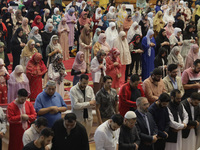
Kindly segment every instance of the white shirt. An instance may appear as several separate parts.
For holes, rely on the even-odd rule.
[[[29,143],[37,139],[37,137],[38,139],[40,134],[36,131],[35,126],[35,124],[32,124],[31,127],[24,132],[23,137],[22,139],[23,143],[24,146]]]
[[[108,120],[102,124],[97,128],[95,132],[94,137],[96,148],[96,150],[116,150],[116,149],[118,142],[119,135],[120,129],[118,129],[115,131],[113,131],[111,130],[108,122],[110,120]]]

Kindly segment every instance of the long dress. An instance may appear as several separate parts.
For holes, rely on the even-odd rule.
[[[22,74],[24,81],[20,82],[17,82],[15,76],[14,77],[14,73],[13,71],[10,75],[10,79],[8,81],[8,103],[10,103],[15,99],[17,98],[17,94],[18,90],[23,88],[26,89],[29,94],[30,94],[29,80],[28,79],[24,73]]]
[[[68,35],[70,30],[69,29],[69,28],[67,24],[66,25],[65,24],[66,28],[62,26],[64,25],[61,25],[62,21],[61,22],[58,27],[59,38],[59,42],[62,48],[63,59],[64,61],[69,59],[69,47],[68,43],[69,45],[68,39]],[[66,29],[68,30],[66,32],[65,28]]]
[[[74,14],[71,16],[68,14],[66,14],[65,17],[67,21],[67,24],[69,28],[68,40],[69,42],[69,47],[72,47],[74,44],[74,28],[75,24],[71,21],[76,21],[76,18]]]
[[[14,100],[12,103],[8,105],[7,110],[7,116],[9,124],[9,130],[10,128],[9,135],[9,145],[8,150],[22,150],[23,148],[22,137],[25,130],[22,126],[21,117],[21,113],[19,108],[16,104]],[[36,118],[36,113],[32,103],[28,101],[27,100],[24,104],[25,110],[25,115],[26,113],[29,117],[29,120],[27,121],[28,127],[30,127],[30,123],[34,121]]]
[[[148,53],[149,45],[147,43],[147,39],[145,36],[142,40],[142,45],[144,52],[142,55],[142,79],[143,81],[150,76],[150,74],[154,69],[154,65],[153,61],[154,63],[155,53],[155,47],[151,47],[151,53],[149,57]],[[151,40],[152,43],[156,44],[155,40],[153,37]]]
[[[30,101],[35,101],[36,98],[38,94],[42,92],[42,77],[47,71],[47,69],[42,60],[41,59],[39,63],[37,63],[35,62],[34,57],[40,53],[36,53],[36,55],[35,53],[29,62],[28,62],[26,70],[26,74],[28,79],[29,79],[29,83],[31,94],[29,95]]]
[[[115,88],[116,89],[120,87],[120,78],[116,77],[118,76],[116,75],[120,73],[121,66],[121,62],[119,58],[117,58],[115,62],[118,62],[119,64],[118,66],[114,66],[114,63],[109,56],[108,58],[107,56],[106,61],[106,75],[108,75],[112,77],[112,82],[113,80],[112,84],[112,88]]]

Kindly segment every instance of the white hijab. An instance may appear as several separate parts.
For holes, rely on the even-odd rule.
[[[127,38],[128,44],[130,42],[135,34],[138,34],[142,36],[141,28],[137,22],[133,22],[133,23],[127,33]],[[135,27],[138,26],[138,27],[135,31]]]
[[[96,10],[95,15],[95,19],[98,20],[102,17],[102,16],[101,12],[100,14],[97,12],[101,11],[101,9],[99,6]]]
[[[114,14],[115,16],[115,11],[112,10],[116,8],[113,6],[112,5],[109,9],[109,12],[108,13],[113,16]]]
[[[118,49],[120,52],[120,60],[122,65],[126,65],[131,64],[131,57],[129,49],[129,47],[126,37],[125,40],[122,41],[122,37],[127,35],[126,34],[124,31],[121,31],[119,34],[118,38],[116,39],[115,39],[114,43],[114,47]]]
[[[118,37],[118,33],[116,29],[116,24],[114,22],[110,22],[109,25],[109,27],[107,28],[105,32],[106,36],[106,42],[109,44],[110,48],[113,48],[113,44],[115,39]],[[115,27],[115,29],[113,30],[110,28]]]
[[[170,7],[169,10],[168,8],[164,14],[163,19],[163,21],[166,23],[168,23],[169,20],[173,20],[171,21],[175,22],[175,20],[172,12],[170,16],[169,14],[169,12],[171,9]]]

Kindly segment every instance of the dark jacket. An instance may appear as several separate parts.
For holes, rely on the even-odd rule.
[[[67,150],[65,149],[74,150],[89,150],[89,145],[87,133],[85,127],[78,122],[76,122],[76,127],[71,130],[70,135],[67,134],[66,129],[63,124],[64,119],[60,119],[56,121],[53,126],[52,129],[54,132],[54,136],[52,142],[52,150]]]
[[[158,136],[164,138],[166,138],[166,134],[162,133],[165,131],[167,134],[169,130],[169,124],[170,122],[168,110],[165,106],[165,108],[160,108],[155,102],[149,107],[148,111],[151,113],[158,128]]]
[[[190,105],[187,99],[186,99],[181,102],[183,105],[185,109],[188,114],[189,120],[187,126],[187,128],[183,130],[182,131],[182,136],[183,138],[187,138],[189,136],[190,130],[194,130],[193,129],[189,129],[189,127],[194,126],[195,133],[197,136],[197,130],[196,125],[197,127],[197,123],[196,121],[200,122],[199,117],[200,113],[199,108],[199,106],[195,106],[194,109],[194,120],[192,119],[192,115],[190,107]]]
[[[136,127],[135,126],[131,129],[126,126],[123,124],[120,129],[119,142],[119,150],[135,150],[135,146],[134,142],[135,143],[139,146],[140,142],[140,138]]]
[[[153,139],[153,135],[156,135],[158,132],[156,124],[151,114],[152,113],[147,112],[147,116],[148,120],[151,133],[151,135],[149,135],[149,134],[146,122],[143,117],[137,109],[135,112],[137,116],[137,122],[136,126],[139,132],[139,135],[141,139],[141,144],[140,142],[139,149],[137,150],[153,150],[154,145],[152,143]]]

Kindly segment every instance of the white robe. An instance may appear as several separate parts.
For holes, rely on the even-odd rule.
[[[174,119],[173,115],[170,110],[168,107],[168,109],[170,121],[170,127],[171,127],[177,130],[179,130],[181,130],[176,133],[178,134],[177,136],[177,143],[174,143],[166,142],[165,150],[182,150],[182,130],[179,129],[183,129],[184,128],[184,124],[182,123],[188,124],[186,123],[188,123],[188,114],[183,106],[182,105],[183,109],[183,122],[181,120],[179,116],[178,117],[178,122],[174,121]]]
[[[196,138],[197,138],[195,134],[195,129],[191,129],[188,137],[187,138],[183,138],[182,150],[196,150]],[[193,121],[194,119],[194,108],[190,103],[190,108],[192,116]]]

